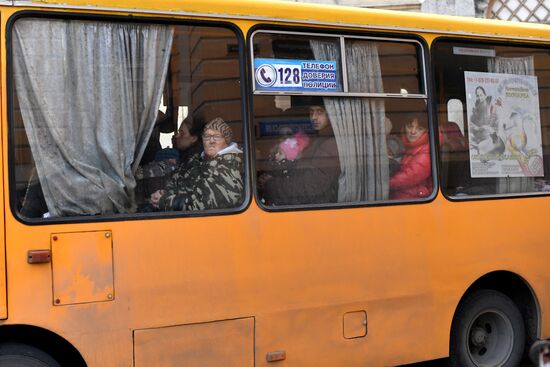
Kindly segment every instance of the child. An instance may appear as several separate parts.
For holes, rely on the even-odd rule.
[[[294,136],[286,138],[278,145],[278,149],[274,157],[277,162],[280,162],[284,160],[293,161],[299,158],[302,152],[307,146],[309,143],[309,137],[302,132],[298,131]]]
[[[405,147],[400,137],[397,136],[391,133],[392,127],[392,122],[387,116],[385,119],[385,126],[386,140],[388,159],[389,169],[389,173],[390,177],[392,176],[400,170],[400,163],[401,159],[405,152]]]
[[[277,147],[277,151],[272,155],[270,155],[265,172],[261,173],[258,178],[258,184],[261,189],[265,181],[266,180],[272,177],[288,177],[289,171],[291,171],[296,163],[300,158],[303,151],[309,144],[310,138],[302,132],[300,131],[291,136],[286,138],[279,143]],[[272,205],[272,199],[266,192],[262,198],[263,204]]]

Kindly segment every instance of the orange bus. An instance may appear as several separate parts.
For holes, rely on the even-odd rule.
[[[550,337],[550,253],[545,233],[550,187],[550,32],[549,26],[273,1],[2,0],[0,6],[3,39],[1,48],[2,236],[0,291],[0,366],[137,366],[393,366],[448,357],[451,365],[465,367],[518,366],[530,344]]]

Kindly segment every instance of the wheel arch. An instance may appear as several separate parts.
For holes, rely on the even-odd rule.
[[[509,271],[501,270],[488,273],[477,279],[463,294],[455,309],[453,316],[453,321],[462,302],[468,295],[475,291],[482,289],[489,289],[501,292],[509,297],[519,309],[522,315],[525,327],[526,343],[526,349],[540,337],[540,308],[538,300],[534,291],[527,281],[519,275]]]
[[[20,324],[14,325],[6,325],[0,326],[0,343],[4,343],[13,342],[32,346],[45,352],[55,359],[63,366],[82,367],[86,367],[86,363],[77,349],[68,341],[59,335],[49,330],[35,326]]]

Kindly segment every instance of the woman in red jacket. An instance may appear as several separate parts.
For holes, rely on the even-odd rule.
[[[403,129],[402,140],[406,149],[405,153],[400,163],[400,169],[390,179],[390,199],[406,199],[428,197],[432,192],[433,186],[431,176],[431,163],[430,156],[429,137],[427,127],[427,122],[424,116],[419,115],[414,117]]]

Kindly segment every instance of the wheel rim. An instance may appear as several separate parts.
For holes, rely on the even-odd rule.
[[[510,319],[504,314],[497,310],[485,310],[476,316],[468,328],[468,348],[467,348],[469,356],[474,365],[478,367],[495,367],[502,366],[510,357],[514,343],[514,331]]]

